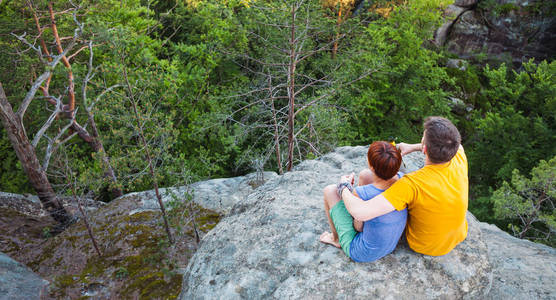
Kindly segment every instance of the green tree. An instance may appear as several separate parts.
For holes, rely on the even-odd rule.
[[[433,30],[440,22],[440,15],[436,13],[440,4],[427,1],[411,1],[397,7],[386,17],[371,14],[368,18],[372,19],[363,32],[355,34],[351,37],[349,55],[350,63],[346,63],[345,72],[351,72],[366,65],[381,66],[379,70],[343,92],[339,100],[350,108],[352,129],[351,143],[362,144],[378,139],[386,139],[391,136],[407,140],[419,140],[422,133],[422,121],[425,116],[440,115],[451,116],[447,98],[450,94],[445,90],[453,84],[453,80],[448,76],[442,64],[443,55],[426,47],[432,37]]]
[[[220,123],[221,117],[229,108],[225,97],[240,86],[247,84],[247,78],[228,53],[242,53],[247,51],[248,39],[238,16],[248,9],[248,1],[178,1],[169,13],[161,14],[162,27],[159,31],[164,43],[164,52],[172,67],[172,81],[175,85],[177,97],[169,98],[176,113],[174,124],[179,133],[174,149],[186,158],[188,168],[197,179],[218,176],[229,176],[238,174],[236,163],[242,150],[233,135],[233,125]]]
[[[360,30],[361,24],[355,19],[338,22],[335,13],[331,16],[323,7],[320,1],[285,1],[264,3],[243,11],[241,17],[242,24],[249,37],[249,51],[244,53],[233,53],[237,64],[242,66],[245,76],[250,79],[249,84],[243,85],[240,91],[230,97],[228,112],[222,116],[223,120],[233,125],[234,132],[241,144],[251,149],[250,153],[260,153],[263,161],[270,161],[267,165],[281,172],[290,170],[295,162],[308,158],[312,158],[332,149],[337,143],[347,126],[340,121],[347,115],[337,99],[344,88],[365,77],[374,71],[373,65],[361,65],[352,72],[340,71],[345,67],[346,44],[343,39],[353,31]],[[248,161],[258,158],[244,159]]]
[[[522,238],[526,238],[552,246],[556,246],[556,155],[548,161],[541,160],[536,167],[531,170],[531,179],[521,175],[517,169],[513,169],[511,182],[504,181],[501,187],[492,194],[492,200],[494,204],[494,209],[495,217],[499,219],[510,219],[511,223],[508,226],[515,236]]]
[[[504,65],[492,70],[488,65],[484,69],[485,82],[480,92],[487,100],[482,108],[475,111],[471,117],[471,122],[475,128],[474,132],[470,133],[468,141],[470,145],[469,157],[471,174],[471,186],[476,190],[473,194],[486,195],[489,187],[496,187],[500,182],[510,180],[513,169],[518,169],[521,173],[529,172],[538,161],[556,154],[556,62],[549,63],[545,61],[537,64],[531,60],[523,65],[523,70],[517,71],[509,69]]]

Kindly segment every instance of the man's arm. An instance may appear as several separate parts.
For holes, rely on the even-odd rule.
[[[357,220],[354,217],[353,222],[354,229],[358,232],[362,232],[363,230],[363,224],[365,224],[361,221]],[[357,198],[361,198],[358,194],[356,190],[354,188],[353,193],[353,195],[357,197]]]
[[[414,144],[400,143],[396,145],[398,146],[398,147],[402,156],[417,151],[422,151],[422,144],[420,143]]]
[[[353,195],[349,190],[343,189],[341,195],[348,212],[352,215],[354,219],[361,221],[366,221],[385,214],[391,212],[395,209],[389,201],[381,194],[378,195],[369,200],[365,201]]]

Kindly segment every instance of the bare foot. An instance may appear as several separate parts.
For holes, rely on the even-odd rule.
[[[328,232],[323,232],[320,237],[320,242],[327,244],[330,244],[338,248],[341,248],[341,246],[337,240],[334,240],[334,237],[332,233]]]

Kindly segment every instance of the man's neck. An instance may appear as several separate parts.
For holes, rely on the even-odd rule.
[[[429,155],[425,155],[425,166],[430,165],[441,165],[446,163],[448,162],[435,163],[430,160],[428,156]]]

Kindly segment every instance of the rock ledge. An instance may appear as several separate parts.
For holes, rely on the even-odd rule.
[[[467,239],[447,255],[440,257],[425,256],[412,252],[405,243],[401,243],[393,253],[374,263],[353,263],[338,249],[318,242],[319,233],[328,228],[322,206],[322,190],[324,186],[337,180],[341,174],[362,169],[365,165],[366,147],[343,147],[317,160],[305,161],[292,172],[273,178],[233,206],[231,211],[203,240],[200,247],[188,265],[182,287],[181,299],[298,298],[384,298],[388,299],[407,298],[484,298],[489,291],[492,274],[487,247],[482,236],[479,222],[471,215],[467,216],[470,228]],[[405,166],[412,171],[422,166],[422,156],[418,153],[406,157]]]

